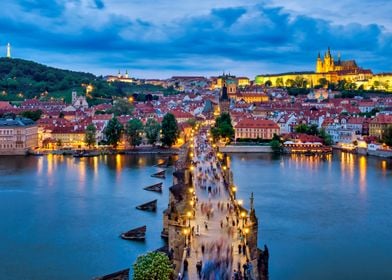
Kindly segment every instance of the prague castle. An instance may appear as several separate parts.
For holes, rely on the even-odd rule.
[[[361,87],[366,90],[370,89],[392,91],[392,73],[373,74],[371,70],[360,68],[354,60],[341,60],[340,52],[338,55],[336,61],[331,52],[329,47],[322,58],[319,52],[316,62],[315,72],[295,72],[276,74],[258,75],[255,79],[255,84],[260,85],[269,84],[272,86],[291,86],[296,82],[301,81],[309,87],[320,85],[322,80],[335,84],[344,79],[348,83],[354,83],[357,88]]]

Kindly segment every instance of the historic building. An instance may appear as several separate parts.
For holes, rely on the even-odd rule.
[[[342,60],[339,52],[336,60],[331,53],[330,48],[328,48],[323,57],[319,53],[316,59],[316,63],[315,72],[310,71],[302,72],[294,72],[275,74],[258,75],[255,79],[255,84],[260,85],[270,84],[272,86],[276,86],[281,87],[286,86],[290,87],[294,84],[298,84],[302,87],[305,86],[309,88],[321,84],[320,80],[325,80],[329,83],[337,83],[342,80],[344,80],[349,83],[354,83],[358,87],[362,87],[366,90],[372,89],[379,90],[392,91],[392,73],[373,74],[371,70],[362,68],[358,66],[355,60]]]
[[[279,126],[275,122],[271,120],[259,119],[241,119],[235,126],[235,139],[240,139],[244,138],[253,139],[273,139],[274,134],[279,135],[280,134],[280,130]]]
[[[5,119],[1,118],[0,121],[0,155],[23,155],[27,153],[29,149],[37,148],[38,142],[38,129],[36,124],[32,120],[24,118],[9,119]]]
[[[383,133],[388,126],[392,126],[392,115],[388,115],[378,114],[374,119],[370,121],[369,126],[369,134],[370,136],[374,136],[380,138],[381,138]]]

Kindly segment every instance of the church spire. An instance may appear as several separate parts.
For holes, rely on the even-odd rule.
[[[330,47],[328,47],[328,54],[327,52],[329,58],[330,57],[331,57]]]

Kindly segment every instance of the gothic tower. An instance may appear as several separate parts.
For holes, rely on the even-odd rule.
[[[320,53],[319,51],[316,63],[316,73],[322,73],[323,71],[323,63],[321,59]]]
[[[221,94],[219,100],[219,105],[220,111],[221,113],[225,112],[228,113],[229,111],[230,101],[228,96],[228,92],[226,82],[225,76],[223,79],[223,85],[221,90]]]

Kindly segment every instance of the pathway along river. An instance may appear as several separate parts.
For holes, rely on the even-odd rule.
[[[119,155],[94,158],[78,159],[60,156],[30,157],[0,157],[0,279],[89,279],[131,266],[138,254],[160,247],[163,243],[159,236],[162,228],[162,211],[167,206],[168,188],[172,182],[171,171],[167,172],[162,194],[141,190],[146,186],[163,180],[149,177],[160,169],[154,166],[162,156],[146,155]],[[249,193],[254,191],[256,212],[259,218],[259,242],[268,244],[270,251],[270,275],[272,280],[291,279],[357,279],[392,279],[392,161],[340,153],[325,161],[311,157],[274,157],[270,155],[235,154],[230,157],[239,198],[248,206]],[[145,224],[147,225],[146,243],[130,242],[118,238],[121,232]],[[138,211],[134,207],[139,204],[158,197],[158,211],[154,213]]]

